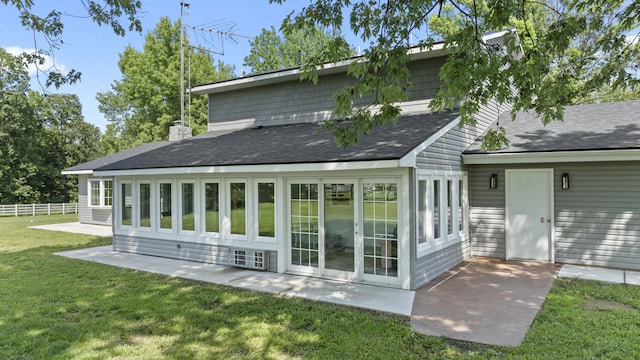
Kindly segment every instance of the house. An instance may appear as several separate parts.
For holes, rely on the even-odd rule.
[[[94,169],[110,164],[164,145],[168,142],[162,141],[158,141],[122,151],[117,153],[67,168],[62,171],[62,175],[78,175],[78,219],[80,223],[112,226],[113,183],[113,177],[100,177],[94,176]]]
[[[475,255],[512,259],[524,259],[631,269],[640,269],[640,100],[623,102],[570,106],[565,108],[564,121],[551,123],[545,127],[530,113],[518,113],[514,123],[508,114],[503,114],[499,120],[506,131],[511,144],[494,152],[481,151],[479,139],[463,152],[463,161],[469,174],[471,245]]]
[[[411,93],[397,122],[376,129],[352,147],[339,147],[321,124],[332,118],[333,92],[353,80],[346,75],[348,61],[327,65],[319,71],[320,80],[317,85],[299,80],[300,70],[296,68],[260,74],[197,86],[191,92],[208,96],[209,110],[208,132],[189,139],[163,143],[148,149],[133,150],[136,154],[66,171],[91,171],[92,178],[113,179],[113,247],[117,251],[245,267],[280,273],[288,273],[411,289],[418,288],[473,255],[632,267],[638,268],[638,250],[635,263],[590,261],[588,257],[610,245],[600,245],[598,238],[614,244],[628,243],[627,249],[633,249],[633,240],[612,240],[604,235],[591,235],[591,248],[585,248],[582,240],[566,240],[574,227],[554,228],[561,219],[588,215],[585,211],[558,203],[566,198],[574,205],[580,200],[566,195],[577,194],[584,184],[579,161],[568,167],[557,167],[553,160],[554,153],[539,149],[538,160],[549,156],[545,162],[481,163],[509,157],[517,160],[518,142],[514,138],[509,148],[493,153],[482,152],[478,144],[483,133],[498,120],[506,126],[500,115],[511,111],[508,106],[492,102],[478,109],[475,126],[459,127],[459,115],[455,109],[431,114],[427,108],[441,84],[438,73],[447,56],[440,44],[429,50],[410,50]],[[547,189],[556,204],[543,215],[517,212],[522,208],[531,212],[520,190],[543,169],[544,179],[553,180]],[[601,222],[624,238],[624,231],[637,232],[637,206],[634,214],[602,213]],[[546,226],[548,258],[543,256],[545,235],[530,235],[531,217]],[[539,121],[517,121],[514,126],[526,123],[532,132],[519,133],[509,127],[510,135],[524,139],[537,133]],[[485,35],[484,41],[499,45],[510,32],[504,31]],[[566,173],[570,189],[560,191],[559,176]],[[597,191],[599,184],[591,184],[586,191]],[[629,171],[638,164],[628,162]]]

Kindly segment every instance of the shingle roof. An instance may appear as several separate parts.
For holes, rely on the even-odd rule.
[[[170,143],[167,141],[158,141],[156,142],[148,143],[113,154],[80,164],[64,169],[63,172],[69,172],[89,170],[93,170],[128,158],[163,146]]]
[[[626,149],[640,149],[640,100],[620,102],[567,106],[564,111],[564,120],[543,126],[540,119],[535,117],[532,112],[519,112],[516,116],[516,120],[512,122],[508,113],[502,115],[499,120],[501,125],[505,128],[507,137],[511,143],[506,147],[492,153],[514,153],[537,152],[572,151]],[[481,150],[481,137],[465,150],[464,154],[483,154],[492,152]]]
[[[370,136],[362,137],[357,144],[347,148],[340,147],[335,142],[333,136],[317,123],[305,123],[244,129],[232,131],[209,132],[193,138],[171,143],[119,161],[104,165],[96,170],[122,170],[179,167],[250,165],[312,163],[362,161],[399,159],[459,116],[453,111],[439,113],[401,116],[395,124],[390,124],[373,130]]]

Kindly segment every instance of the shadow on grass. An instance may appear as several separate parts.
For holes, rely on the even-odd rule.
[[[421,358],[434,351],[458,351],[442,339],[424,337],[413,332],[405,318],[378,316],[368,312],[332,305],[238,290],[218,285],[117,268],[111,266],[60,257],[52,253],[74,249],[108,244],[109,238],[94,237],[74,244],[35,247],[15,252],[0,253],[0,277],[4,285],[0,291],[0,358],[142,357],[147,358],[293,358],[310,356],[328,358]]]

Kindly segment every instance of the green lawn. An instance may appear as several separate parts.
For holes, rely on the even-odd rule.
[[[388,359],[581,358],[632,359],[640,356],[640,287],[573,280],[557,280],[523,345],[513,348],[486,346],[425,336],[412,331],[406,318],[390,316],[333,305],[267,295],[215,285],[122,269],[100,264],[54,256],[53,252],[109,244],[108,238],[26,229],[28,225],[73,221],[74,215],[0,218],[0,359],[189,359],[198,358],[243,359],[247,358],[272,359]]]

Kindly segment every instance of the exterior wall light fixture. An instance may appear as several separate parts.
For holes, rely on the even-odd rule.
[[[490,189],[497,189],[498,185],[498,176],[496,173],[492,173],[490,177],[490,181],[489,186]]]
[[[562,189],[569,189],[570,187],[570,182],[569,173],[565,173],[562,173],[561,181],[561,185]]]

